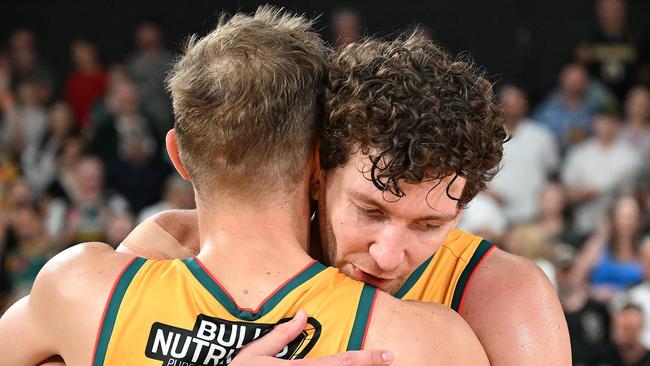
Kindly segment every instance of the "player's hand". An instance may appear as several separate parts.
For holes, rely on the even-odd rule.
[[[273,357],[302,332],[307,322],[307,314],[301,309],[291,321],[279,325],[270,332],[254,342],[248,345],[233,359],[231,366],[383,366],[390,365],[393,360],[393,356],[390,352],[374,350],[354,351],[342,353],[336,355],[313,359],[297,360],[284,360]]]

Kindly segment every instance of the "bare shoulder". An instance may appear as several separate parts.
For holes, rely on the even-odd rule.
[[[465,321],[457,314],[445,306],[438,304],[402,301],[384,293],[379,293],[375,304],[375,308],[370,323],[365,348],[375,348],[391,350],[395,355],[395,361],[392,365],[429,365],[433,364],[456,365],[488,365],[488,361],[479,341]]]
[[[543,271],[534,263],[526,259],[495,249],[490,253],[476,270],[467,286],[461,309],[461,314],[479,338],[493,364],[562,365],[570,365],[571,361],[568,331],[562,309],[554,289]]]
[[[30,296],[30,305],[32,313],[55,338],[54,342],[66,360],[89,360],[93,345],[105,306],[115,282],[126,265],[133,260],[133,256],[115,252],[113,248],[106,244],[94,242],[76,245],[60,253],[49,261],[38,274]]]
[[[184,258],[196,255],[199,249],[198,224],[195,210],[169,210],[156,214],[140,223],[124,240],[118,248],[119,252],[132,254],[152,259],[163,259]]]
[[[198,221],[196,213],[196,210],[168,210],[154,215],[151,219],[172,236],[179,242],[183,244],[187,243],[188,241],[192,239],[194,233],[198,233]]]
[[[463,317],[471,316],[475,310],[484,309],[486,305],[496,304],[500,306],[509,305],[500,311],[507,312],[513,312],[515,304],[518,311],[529,311],[527,305],[539,304],[540,298],[555,304],[557,297],[550,282],[542,270],[534,263],[526,259],[495,248],[487,256],[473,274],[467,286],[461,309],[461,313]]]
[[[63,251],[47,262],[38,275],[32,290],[32,299],[36,301],[43,300],[46,304],[54,301],[63,306],[97,305],[101,307],[116,278],[124,267],[133,257],[125,254],[116,252],[113,248],[106,244],[97,242],[90,242],[76,245]]]

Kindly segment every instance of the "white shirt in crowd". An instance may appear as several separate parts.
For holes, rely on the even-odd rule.
[[[559,157],[558,146],[551,133],[547,128],[529,119],[523,119],[517,126],[515,130],[511,132],[512,137],[504,146],[504,154],[502,164],[502,168],[490,184],[490,189],[504,198],[503,210],[509,221],[513,223],[528,221],[534,218],[537,212],[539,197],[548,179],[549,174],[557,169]]]
[[[459,224],[459,229],[474,233],[490,233],[499,236],[503,235],[507,228],[507,220],[499,204],[491,197],[483,193],[479,193],[469,204],[464,211]]]
[[[574,229],[581,234],[587,234],[595,230],[602,216],[613,203],[618,195],[632,193],[635,180],[643,166],[640,154],[627,142],[622,139],[618,139],[608,146],[603,146],[596,138],[592,138],[573,148],[569,153],[562,171],[562,181],[567,187],[596,189],[599,193],[598,197],[578,204],[574,212]]]

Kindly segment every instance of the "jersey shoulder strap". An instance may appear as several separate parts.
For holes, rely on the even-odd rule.
[[[118,276],[107,300],[97,334],[93,356],[93,366],[99,366],[103,365],[115,323],[123,298],[133,279],[146,262],[146,258],[134,257],[124,268]]]

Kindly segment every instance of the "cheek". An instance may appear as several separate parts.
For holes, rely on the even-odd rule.
[[[369,244],[372,240],[373,234],[377,232],[376,225],[369,223],[351,210],[343,208],[332,212],[331,218],[332,230],[336,239],[337,255],[338,259],[351,255],[362,253],[367,253]]]
[[[407,254],[411,262],[418,265],[424,262],[438,250],[451,230],[451,228],[444,229],[431,233],[420,233],[416,234],[417,239],[406,245]]]

